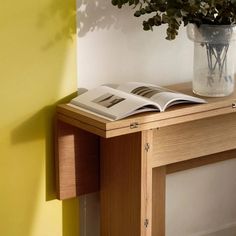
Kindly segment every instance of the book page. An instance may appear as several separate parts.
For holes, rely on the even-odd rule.
[[[206,103],[206,101],[202,99],[184,94],[173,91],[162,87],[151,84],[146,83],[134,82],[129,82],[127,83],[121,84],[121,85],[117,87],[117,89],[140,96],[141,96],[156,103],[161,107],[161,111],[163,111],[168,107],[175,104],[184,103]]]
[[[71,100],[71,104],[79,106],[83,108],[114,120],[120,119],[129,115],[134,114],[141,112],[148,111],[159,110],[158,106],[154,102],[143,99],[143,98],[118,90],[105,86],[100,86],[100,87],[90,90],[79,96]]]

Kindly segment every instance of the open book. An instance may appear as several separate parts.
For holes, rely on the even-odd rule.
[[[115,88],[113,88],[108,85],[104,85],[88,91],[78,96],[71,100],[70,104],[84,109],[89,112],[97,114],[110,120],[117,120],[135,114],[148,111],[156,111],[163,112],[170,106],[181,103],[206,103],[206,101],[202,99],[195,97],[176,92],[165,88],[150,84],[145,83],[133,82],[129,82],[120,85]]]

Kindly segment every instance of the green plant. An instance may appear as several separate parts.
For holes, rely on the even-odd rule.
[[[167,35],[166,39],[171,40],[175,39],[178,34],[179,27],[183,23],[185,27],[188,23],[193,23],[200,27],[201,24],[224,25],[231,25],[236,23],[236,0],[206,0],[202,1],[198,0],[112,0],[112,4],[120,8],[125,5],[133,6],[135,11],[134,16],[139,17],[148,14],[149,18],[143,21],[143,30],[152,30],[154,26],[159,26],[163,24],[167,24]]]

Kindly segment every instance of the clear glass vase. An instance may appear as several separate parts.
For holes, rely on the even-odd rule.
[[[236,49],[235,45],[236,37],[236,27],[229,25],[202,25],[199,27],[193,24],[189,24],[187,27],[187,32],[188,36],[194,43],[194,61],[193,90],[194,93],[202,96],[213,97],[221,97],[229,95],[234,91],[234,75],[235,53]]]

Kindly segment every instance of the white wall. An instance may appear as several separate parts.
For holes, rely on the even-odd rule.
[[[167,176],[167,199],[166,203],[167,219],[166,226],[167,236],[236,236],[236,175],[236,159],[227,161],[193,169],[173,174]]]
[[[146,32],[142,30],[142,19],[133,17],[132,10],[126,8],[121,11],[112,6],[109,0],[78,0],[78,70],[79,86],[93,87],[102,83],[107,82],[145,81],[163,85],[163,84],[178,83],[184,81],[190,80],[192,75],[193,47],[192,42],[188,40],[185,33],[185,29],[180,31],[180,35],[176,40],[172,42],[165,40],[165,28],[161,27],[152,32]]]
[[[131,10],[127,8],[122,10],[117,9],[110,4],[110,0],[77,0],[78,12],[78,81],[79,87],[94,87],[103,83],[119,83],[127,81],[144,81],[161,85],[184,82],[192,79],[192,66],[193,44],[186,38],[185,29],[181,29],[179,37],[174,41],[170,42],[165,39],[165,27],[156,28],[154,32],[143,32],[141,24],[142,20],[132,16]],[[167,221],[166,226],[167,236],[188,236],[192,235],[225,236],[236,235],[235,229],[236,223],[236,206],[235,202],[236,196],[236,160],[229,161],[169,175],[167,179]],[[81,197],[81,236],[99,236],[98,218],[99,202],[98,194],[94,194],[87,197]]]

